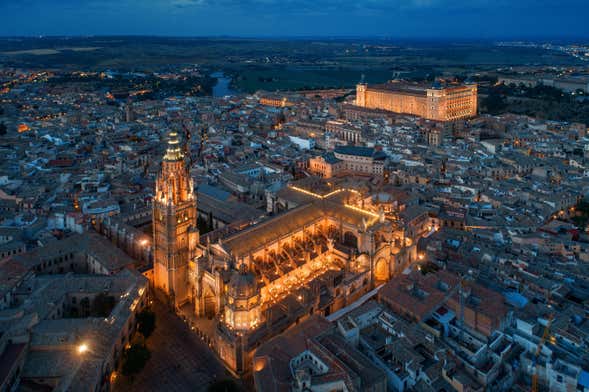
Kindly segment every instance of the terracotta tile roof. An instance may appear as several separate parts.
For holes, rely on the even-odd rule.
[[[396,279],[390,280],[379,292],[379,300],[385,303],[398,312],[409,316],[420,321],[441,305],[445,300],[451,291],[458,285],[460,280],[457,276],[443,270],[433,274],[423,275],[417,271],[408,275],[403,275]]]

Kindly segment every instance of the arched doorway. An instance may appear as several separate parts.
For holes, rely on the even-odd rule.
[[[374,275],[375,281],[380,282],[384,282],[388,280],[389,278],[389,267],[388,262],[384,257],[383,259],[382,257],[377,260],[375,264]]]
[[[204,294],[204,315],[209,319],[215,318],[216,313],[216,297],[213,291],[210,287],[205,285]]]

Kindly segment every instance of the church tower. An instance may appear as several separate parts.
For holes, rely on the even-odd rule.
[[[363,82],[360,83],[356,85],[356,97],[355,104],[358,106],[362,107],[366,107],[366,105],[367,85]]]
[[[153,204],[154,266],[154,286],[169,295],[175,306],[179,306],[190,300],[192,295],[192,289],[189,280],[189,269],[196,256],[199,237],[197,226],[197,218],[196,197],[194,191],[193,183],[180,146],[180,142],[176,132],[170,132],[168,144],[156,182]]]

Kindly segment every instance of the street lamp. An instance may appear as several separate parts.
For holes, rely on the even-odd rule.
[[[88,347],[86,343],[81,343],[77,348],[78,353],[82,354],[88,351]]]

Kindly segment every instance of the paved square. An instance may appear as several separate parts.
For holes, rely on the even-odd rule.
[[[179,317],[158,301],[154,301],[153,308],[156,314],[156,329],[146,343],[151,352],[151,357],[142,372],[135,376],[132,382],[124,377],[119,377],[112,389],[116,391],[206,391],[208,386],[214,381],[233,377],[223,366],[207,345],[200,340]]]

